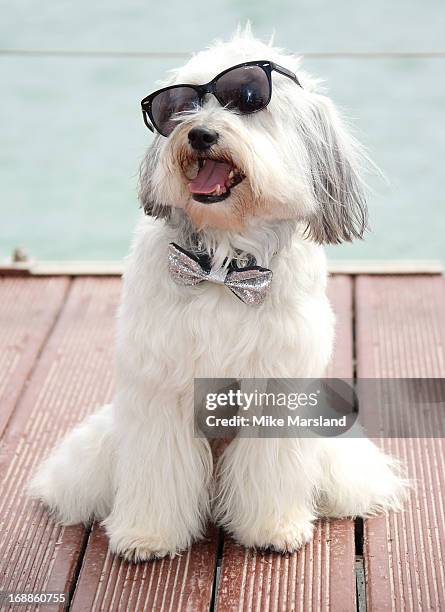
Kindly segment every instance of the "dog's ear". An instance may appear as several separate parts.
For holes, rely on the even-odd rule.
[[[359,146],[348,133],[332,102],[325,96],[314,94],[308,111],[309,116],[303,123],[303,130],[308,152],[313,193],[316,203],[316,208],[308,223],[306,235],[318,243],[335,244],[362,237],[367,225],[367,209],[363,186],[359,173],[362,156]]]
[[[157,219],[162,219],[169,220],[171,217],[171,212],[170,208],[165,206],[161,206],[154,202],[148,199],[141,201],[141,208],[143,208],[146,215],[151,216]]]
[[[145,214],[160,219],[170,220],[171,216],[171,207],[165,206],[158,202],[154,196],[153,191],[152,178],[154,169],[156,162],[157,150],[152,146],[148,151],[140,166],[139,173],[139,194],[140,207],[144,209]]]

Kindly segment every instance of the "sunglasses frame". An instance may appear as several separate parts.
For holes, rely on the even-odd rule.
[[[209,82],[203,85],[185,84],[176,84],[159,89],[145,97],[141,102],[141,106],[144,122],[148,129],[153,132],[156,130],[162,136],[167,137],[158,128],[152,114],[152,104],[154,99],[161,93],[168,90],[184,87],[192,89],[197,93],[199,105],[202,105],[203,98],[208,94],[213,94],[220,104],[223,105],[216,93],[216,82],[223,76],[229,72],[242,67],[256,66],[262,68],[268,78],[269,86],[269,96],[266,104],[260,108],[255,110],[250,113],[235,113],[241,115],[257,113],[267,107],[270,102],[272,95],[272,72],[275,71],[289,78],[302,88],[302,86],[295,74],[289,70],[273,62],[266,60],[259,60],[241,63],[231,67],[223,71],[217,75]]]

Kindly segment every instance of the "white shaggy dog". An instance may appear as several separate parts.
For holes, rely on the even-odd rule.
[[[240,63],[268,60],[253,73],[233,74],[192,106],[174,96],[197,96],[196,91],[175,91],[173,97],[154,100],[149,118],[168,135],[157,134],[142,165],[139,197],[147,215],[140,222],[126,268],[117,330],[117,384],[112,405],[103,407],[70,433],[39,469],[30,486],[32,495],[43,500],[63,524],[103,520],[112,550],[134,561],[176,554],[202,535],[207,519],[213,515],[242,544],[293,552],[310,539],[316,516],[363,516],[400,507],[406,488],[392,461],[367,439],[236,439],[228,445],[215,476],[209,441],[193,434],[193,381],[195,377],[259,378],[264,377],[321,377],[331,355],[335,321],[325,293],[327,272],[322,243],[336,243],[362,236],[367,218],[359,173],[361,153],[328,98],[317,92],[317,82],[301,70],[298,58],[255,40],[247,28],[227,43],[218,43],[197,55],[172,74],[167,84],[208,84],[217,74]],[[237,262],[240,268],[253,261],[274,274],[264,302],[249,303],[257,294],[247,291],[247,304],[223,282],[230,262]],[[179,244],[179,254],[207,254],[212,269],[208,281],[195,284],[181,281],[181,262],[173,261],[170,243]],[[271,86],[271,101],[258,111],[265,102],[267,69]],[[259,79],[252,97],[246,81]],[[175,280],[169,266],[178,265]]]

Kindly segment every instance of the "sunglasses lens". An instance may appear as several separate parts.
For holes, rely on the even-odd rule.
[[[215,92],[221,104],[231,110],[237,111],[243,114],[248,114],[262,109],[266,107],[270,99],[271,91],[269,80],[265,70],[258,66],[246,66],[233,69],[222,76],[217,80]]]
[[[182,86],[180,87],[174,87],[161,92],[152,100],[151,109],[152,118],[156,128],[163,136],[169,136],[178,124],[178,117],[174,117],[179,113],[196,109],[199,105],[199,98],[197,92],[191,87]]]

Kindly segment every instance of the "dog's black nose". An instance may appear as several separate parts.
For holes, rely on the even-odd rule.
[[[205,150],[209,148],[217,142],[218,138],[218,134],[216,131],[208,129],[204,127],[197,126],[190,130],[188,134],[188,139],[190,144],[194,149],[199,150]]]

